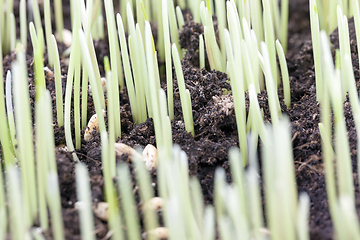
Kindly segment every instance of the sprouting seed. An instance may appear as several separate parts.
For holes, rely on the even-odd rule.
[[[85,131],[84,138],[85,141],[89,141],[91,137],[92,132],[95,131],[99,131],[99,126],[97,116],[97,114],[94,114],[90,119],[87,126]],[[104,117],[106,113],[104,109],[103,111],[103,115]]]
[[[104,77],[101,78],[101,83],[103,88],[103,92],[106,92],[106,78]],[[92,96],[92,92],[91,85],[89,85],[89,92]]]
[[[74,208],[77,210],[81,210],[79,209],[83,208],[84,203],[80,201],[74,203]]]
[[[168,228],[164,227],[158,227],[153,230],[149,232],[147,232],[143,234],[142,235],[143,238],[145,238],[148,236],[146,235],[151,235],[158,239],[168,239],[169,235],[169,231]]]
[[[131,159],[140,158],[141,158],[141,156],[136,150],[129,146],[123,143],[115,143],[115,148],[116,156],[122,156],[124,154],[128,154]]]
[[[152,198],[149,202],[149,204],[148,202],[150,208],[156,210],[161,210],[163,207],[165,202],[163,198],[157,197]]]
[[[51,69],[46,66],[46,67],[43,68],[43,69],[45,72],[46,77],[50,78],[54,78],[54,73]]]
[[[147,145],[143,151],[141,156],[136,150],[129,146],[123,143],[115,143],[115,151],[117,156],[121,156],[121,155],[125,154],[129,155],[130,159],[133,160],[137,158],[142,158],[145,163],[147,169],[150,171],[157,168],[158,160],[158,155],[156,147],[150,144]]]
[[[157,168],[158,162],[158,153],[156,147],[150,144],[148,144],[143,151],[143,159],[145,162],[147,169],[150,171]]]
[[[71,31],[67,29],[63,29],[62,33],[63,37],[63,43],[67,46],[65,47],[70,47],[72,44],[72,33]],[[56,32],[55,36],[58,41],[59,39],[58,32],[57,34]]]
[[[156,238],[161,239],[168,239],[169,235],[169,231],[168,228],[164,227],[158,227],[153,230],[152,230],[150,234],[154,234]]]
[[[99,202],[93,209],[95,216],[104,221],[108,221],[109,217],[109,204],[106,202]]]

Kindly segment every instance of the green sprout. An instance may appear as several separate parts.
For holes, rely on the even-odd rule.
[[[280,63],[282,77],[283,83],[284,100],[285,104],[288,108],[290,108],[291,102],[290,90],[289,75],[286,62],[285,54],[281,44],[277,39],[276,41],[276,48]]]
[[[55,78],[56,98],[56,103],[57,117],[58,125],[59,127],[63,126],[63,105],[62,86],[61,72],[59,54],[57,45],[56,40],[54,35],[51,36],[53,46],[54,54],[54,74]]]
[[[107,89],[109,90],[107,95],[108,99],[107,98],[108,108],[108,120],[109,142],[109,151],[108,156],[109,154],[108,160],[106,160],[110,162],[110,166],[111,176],[114,177],[116,176],[115,167],[116,169],[115,145],[114,147],[115,141],[116,134],[113,134],[117,131],[115,126],[116,122],[116,118],[115,116],[120,113],[114,108],[115,102],[117,100],[115,100],[113,91],[111,91],[113,84],[114,79],[112,77],[112,73],[110,70],[110,65],[109,60],[106,56],[104,59],[104,63],[106,74],[106,79]]]
[[[225,68],[225,59],[222,58],[222,55],[219,47],[216,41],[215,33],[212,19],[209,8],[205,6],[204,2],[201,2],[200,7],[200,9],[201,19],[204,26],[204,33],[206,49],[211,70],[212,69],[213,69],[224,72]]]
[[[46,41],[48,57],[49,64],[52,68],[54,64],[54,60],[53,53],[54,55],[53,45],[51,39],[52,30],[51,23],[50,4],[50,0],[44,0],[44,13],[45,29]],[[58,34],[61,35],[62,35],[62,33]]]
[[[323,90],[322,88],[323,82],[323,78],[321,69],[321,52],[320,41],[319,32],[320,34],[319,27],[319,18],[316,9],[316,0],[311,0],[309,6],[310,4],[310,14],[311,32],[313,48],[314,61],[315,69],[315,73],[316,87],[317,85],[316,91],[317,101],[322,102],[322,98],[323,98],[322,94]]]
[[[167,5],[168,7],[168,13],[170,30],[171,40],[176,46],[177,49],[179,53],[180,58],[182,58],[182,52],[180,47],[179,40],[178,29],[180,28],[180,24],[177,23],[176,18],[174,3],[173,1],[169,0]]]
[[[144,42],[144,38],[145,20],[145,16],[142,9],[141,4],[141,0],[135,0],[136,12],[136,16],[137,26],[139,27],[142,38],[143,43]]]
[[[340,61],[341,69],[345,69],[345,54],[350,55],[351,55],[349,38],[348,25],[347,18],[343,14],[341,9],[339,5],[338,4],[337,11],[338,27],[339,35],[340,55]],[[347,86],[346,75],[347,75],[345,71],[341,71],[341,75],[342,81],[341,79],[342,85],[341,85],[343,96],[343,100],[345,100],[346,94],[348,89]]]
[[[44,147],[46,154],[45,155],[47,161],[47,165],[48,169],[45,170],[45,177],[47,177],[44,182],[47,182],[46,187],[46,193],[47,205],[48,205],[51,218],[51,222],[52,228],[54,235],[54,240],[60,240],[64,239],[64,234],[61,207],[60,196],[60,192],[58,178],[56,163],[54,148],[55,144],[52,123],[52,117],[51,98],[50,94],[47,90],[40,102],[40,107],[45,113],[43,121],[44,125],[44,129],[42,131],[44,143]]]
[[[268,98],[272,124],[277,127],[279,117],[281,112],[280,107],[278,96],[276,89],[276,84],[273,80],[273,76],[271,70],[271,59],[270,61],[267,45],[263,42],[262,41],[261,46],[262,54],[259,53],[259,55],[260,65],[265,75],[266,84],[269,100]]]
[[[81,136],[80,115],[80,86],[81,62],[80,51],[79,47],[80,43],[78,37],[79,36],[75,36],[72,46],[77,49],[74,52],[74,79],[73,77],[74,85],[74,93],[73,97],[74,101],[74,105],[73,110],[74,114],[75,136],[75,148],[80,150],[81,146]]]
[[[7,123],[8,119],[7,121],[5,106],[4,87],[3,81],[0,81],[0,120],[1,118],[0,125],[0,140],[2,148],[3,158],[6,166],[9,167],[14,164],[15,160],[12,152],[11,151],[11,145],[10,141],[12,141],[9,132],[9,127]],[[3,74],[2,52],[2,47],[0,47],[0,76],[4,75]],[[1,35],[0,37],[0,46],[1,44]],[[8,95],[6,96],[12,96],[12,94]],[[9,112],[9,107],[7,109]],[[1,198],[0,196],[0,200],[1,202]]]
[[[20,0],[20,36],[21,42],[25,50],[26,48],[27,50],[27,24],[26,5],[26,1],[24,0]]]
[[[98,120],[100,132],[106,132],[105,123],[105,121],[102,112],[103,108],[102,107],[102,103],[100,95],[100,91],[97,87],[97,80],[95,75],[94,70],[92,67],[92,60],[91,62],[90,52],[85,38],[84,33],[81,29],[79,29],[79,33],[78,35],[81,48],[82,58],[84,62],[87,71],[89,75],[90,83],[93,93],[93,99],[96,112]],[[102,87],[101,90],[102,92]]]
[[[43,146],[48,144],[46,142],[48,137],[43,126],[46,122],[43,116],[45,110],[41,107],[44,107],[45,91],[43,88],[43,93],[41,93],[36,101],[35,111],[36,133],[36,150],[37,148],[36,155],[36,171],[38,183],[38,193],[39,211],[40,227],[46,231],[48,228],[49,223],[48,222],[48,215],[46,202],[47,176],[48,165],[47,162],[47,151],[39,151]]]
[[[76,68],[78,71],[81,69],[76,67],[76,64],[80,65],[80,53],[78,45],[79,45],[79,39],[78,41],[79,36],[75,29],[79,28],[80,24],[80,16],[78,16],[74,19],[73,30],[73,36],[72,43],[74,47],[71,48],[70,58],[67,76],[65,95],[64,123],[66,144],[69,151],[74,153],[72,155],[75,161],[79,160],[75,152],[75,148],[73,144],[71,133],[71,119],[70,121],[71,103],[72,91],[75,73]],[[78,148],[81,143],[81,139],[79,137],[79,127],[77,124],[76,145]],[[76,117],[80,117],[79,116],[77,111],[75,116],[75,121],[80,119],[76,119]],[[75,102],[75,98],[78,99],[76,96],[74,99]],[[78,7],[80,5],[78,2]],[[81,79],[78,79],[78,83],[79,81]],[[79,77],[79,73],[77,76]]]
[[[138,111],[138,116],[135,118],[139,124],[140,123],[145,121],[147,117],[146,106],[150,117],[152,113],[150,102],[146,104],[145,97],[145,90],[143,85],[141,81],[143,79],[147,79],[146,75],[146,71],[141,71],[141,69],[146,69],[146,65],[145,56],[144,46],[140,32],[137,33],[135,26],[134,20],[131,9],[131,5],[129,3],[127,6],[127,12],[128,28],[130,33],[129,40],[129,44],[130,56],[132,61],[132,65],[134,77],[134,84],[136,92],[136,99]],[[131,110],[134,111],[134,109]]]
[[[62,1],[63,0],[55,0],[54,2],[55,8],[54,6],[55,12],[55,17],[56,29],[58,33],[59,37],[59,42],[62,42],[63,40],[63,31],[64,27],[63,18]]]
[[[194,136],[195,135],[194,131],[193,120],[191,103],[190,92],[186,89],[185,84],[183,73],[181,66],[180,57],[175,44],[173,44],[172,49],[172,53],[178,82],[178,86],[180,95],[183,114],[186,131],[190,133]]]
[[[120,4],[119,2],[120,10],[120,15],[122,16],[126,16],[127,11],[127,7],[128,3],[131,10],[132,12],[133,10],[133,0],[119,0]],[[127,18],[124,18],[123,20],[124,26],[124,30],[127,30],[128,23],[127,22]]]
[[[119,213],[119,208],[115,188],[114,184],[112,180],[112,168],[115,167],[110,165],[109,154],[110,154],[109,150],[110,150],[109,146],[108,135],[105,130],[100,130],[101,138],[102,149],[101,154],[103,166],[103,173],[105,185],[104,187],[105,199],[109,206],[109,227],[113,232],[113,237],[116,239],[123,239],[123,233],[122,229],[117,226],[122,226],[122,221],[121,217]]]
[[[163,128],[162,135],[163,133],[163,149],[159,149],[159,151],[164,151],[164,156],[169,159],[171,158],[172,140],[171,121],[169,116],[168,115],[167,107],[166,102],[166,95],[163,89],[160,88],[159,91],[160,118],[161,124]]]
[[[37,199],[37,187],[35,177],[35,171],[34,148],[32,138],[32,129],[31,114],[29,102],[29,96],[27,80],[27,72],[25,55],[20,44],[17,44],[17,61],[12,64],[13,81],[14,83],[13,87],[14,103],[16,126],[16,136],[18,144],[17,153],[17,158],[20,164],[21,169],[24,206],[24,212],[25,216],[24,220],[27,227],[33,221],[36,217],[38,208]],[[43,60],[38,58],[35,61]]]
[[[324,154],[326,188],[329,200],[329,207],[332,218],[334,222],[335,233],[338,238],[346,238],[350,236],[357,236],[359,230],[351,225],[344,225],[344,221],[352,221],[354,217],[349,214],[349,210],[354,204],[354,191],[353,178],[348,174],[352,175],[351,159],[349,152],[349,144],[347,136],[347,132],[343,112],[343,102],[340,76],[344,76],[348,79],[346,83],[349,90],[350,100],[353,108],[354,119],[356,128],[358,131],[358,118],[354,115],[357,113],[359,106],[356,90],[350,90],[354,85],[353,73],[349,57],[348,50],[345,49],[345,54],[341,57],[341,49],[338,55],[343,66],[341,70],[334,66],[330,50],[329,41],[325,31],[320,32],[322,51],[322,65],[324,66],[323,73],[325,78],[330,80],[323,83],[323,100],[321,114],[322,118],[322,122],[319,126],[322,139],[322,146]],[[331,105],[334,112],[335,124],[335,154],[331,142],[331,121],[330,117]],[[349,43],[347,34],[346,36],[347,29],[341,28],[339,37],[344,38],[340,41],[347,44],[339,47],[343,47]],[[340,210],[339,206],[343,207],[343,201],[349,204],[350,208]],[[334,165],[332,161],[336,155],[336,172],[337,178],[335,178],[335,172]],[[343,24],[347,27],[346,20]],[[345,219],[342,221],[339,219]]]
[[[184,16],[183,15],[180,7],[178,5],[176,8],[176,14],[179,27],[180,31],[181,30],[183,29],[183,25],[185,24]]]
[[[239,150],[234,147],[234,148],[229,149],[229,156],[230,166],[233,172],[232,176],[233,176],[236,187],[238,199],[237,204],[238,205],[237,210],[242,213],[239,215],[241,216],[239,220],[242,222],[242,230],[246,232],[246,225],[249,224],[243,221],[249,216],[247,202],[245,201],[246,197],[246,192],[244,176],[244,172],[242,166],[242,157]],[[257,210],[258,208],[259,207],[255,205]],[[256,201],[252,203],[256,204]],[[245,233],[245,235],[249,235],[247,234]]]
[[[6,94],[7,98],[6,99],[6,105],[8,120],[8,125],[11,141],[12,145],[14,149],[16,148],[16,144],[17,142],[15,136],[15,124],[13,107],[12,98],[12,91],[11,93],[12,87],[12,82],[11,73],[12,72],[8,71],[6,77]]]
[[[168,12],[167,7],[165,11],[163,7],[162,8],[163,1],[166,1],[167,3],[167,0],[157,0],[152,2],[154,2],[154,4],[152,4],[153,14],[154,19],[152,19],[157,21],[158,30],[158,34],[157,43],[159,59],[160,57],[161,61],[164,61],[165,59],[165,41],[164,43],[165,35],[165,31],[163,24],[163,15],[165,15],[164,11]]]
[[[78,204],[81,230],[82,239],[86,239],[93,240],[95,239],[93,225],[94,227],[94,222],[92,208],[91,195],[89,177],[88,172],[86,166],[82,163],[78,163],[76,166],[76,180],[77,196],[79,200]]]
[[[189,1],[188,4],[189,8],[191,11],[191,13],[193,17],[194,22],[200,23],[200,13],[199,9],[201,0],[195,0],[193,1]]]
[[[350,154],[349,146],[346,127],[343,112],[343,108],[341,92],[341,84],[338,80],[336,75],[332,61],[328,39],[322,31],[321,35],[321,39],[323,56],[323,61],[325,75],[329,81],[324,87],[329,91],[330,100],[333,108],[335,120],[335,135],[337,136],[335,145],[336,151],[336,158],[338,162],[336,166],[337,166],[338,179],[339,183],[339,195],[346,194],[354,198],[354,189],[352,177],[348,175],[352,175],[351,161]]]
[[[44,38],[42,25],[40,12],[38,2],[36,1],[32,1],[32,17],[33,17],[36,29],[36,31],[38,34],[38,38],[40,46],[42,46],[43,50],[45,48],[43,44],[44,44]]]
[[[125,33],[124,28],[123,21],[120,15],[118,13],[117,16],[117,25],[118,27],[121,50],[122,54],[121,53],[124,70],[125,78],[130,104],[131,109],[133,116],[133,118],[134,122],[138,122],[138,118],[140,114],[138,113],[137,100],[134,87],[133,78],[131,72],[129,57],[127,43],[125,37]]]
[[[95,4],[95,10],[97,9],[94,14],[96,15],[92,15],[96,17],[96,19],[94,18],[92,19],[95,21],[92,27],[92,35],[94,39],[104,39],[105,35],[104,30],[104,18],[102,14],[102,5],[100,1],[101,0],[97,0]]]
[[[168,2],[167,0],[162,0],[162,19],[163,21],[162,25],[163,27],[165,51],[166,76],[168,103],[168,110],[170,118],[170,120],[174,120],[174,113],[173,92],[173,85],[172,70],[171,51],[171,47],[169,31],[169,23],[168,4],[167,6]]]
[[[11,13],[10,16],[10,25],[9,23],[10,28],[9,32],[10,36],[10,51],[14,51],[15,49],[16,36],[15,17],[13,13]]]
[[[278,73],[276,60],[275,39],[274,27],[272,17],[271,9],[270,5],[269,0],[263,0],[264,12],[264,29],[265,41],[268,51],[271,69],[272,79],[274,82],[275,89],[277,92],[278,80]]]
[[[249,1],[250,5],[251,23],[253,29],[254,29],[256,36],[258,40],[258,46],[259,46],[261,41],[264,41],[263,18],[261,12],[261,2],[260,0],[257,0],[253,1]]]
[[[5,1],[6,7],[6,14],[3,20],[4,22],[4,26],[5,30],[3,34],[2,32],[2,36],[4,36],[3,45],[4,43],[4,48],[3,52],[7,54],[7,53],[15,48],[11,49],[11,41],[14,35],[14,24],[13,5],[14,5],[13,0],[4,0],[1,2],[3,6],[4,5],[3,1]]]
[[[244,92],[244,83],[242,67],[242,60],[240,55],[236,54],[240,52],[240,46],[236,43],[233,49],[230,39],[233,38],[239,37],[239,32],[236,31],[238,25],[236,25],[236,21],[229,21],[229,25],[231,30],[231,35],[226,29],[225,33],[226,37],[227,55],[228,61],[227,70],[229,74],[231,83],[231,88],[233,93],[235,113],[238,132],[239,142],[240,147],[242,151],[243,156],[243,162],[245,166],[247,163],[247,156],[246,125],[245,95]],[[228,5],[228,9],[232,9],[229,3]],[[235,65],[240,67],[235,69]],[[233,20],[236,18],[232,18]]]
[[[204,42],[203,36],[202,33],[199,37],[199,65],[200,69],[205,68],[205,59]]]
[[[147,100],[151,105],[152,113],[152,117],[154,121],[155,134],[157,141],[157,147],[160,148],[164,145],[160,116],[159,101],[158,92],[160,87],[158,83],[159,80],[154,72],[159,70],[155,67],[155,53],[153,49],[153,38],[151,32],[151,28],[149,22],[145,21],[145,35],[146,33],[145,39],[146,61],[148,75],[149,87],[148,96]]]
[[[113,97],[114,99],[112,108],[114,108],[115,113],[114,117],[115,135],[116,138],[121,136],[121,128],[120,115],[118,110],[120,109],[119,100],[119,89],[118,85],[120,84],[120,87],[123,88],[124,84],[122,71],[121,66],[121,61],[118,41],[118,37],[116,31],[113,4],[108,0],[105,3],[105,7],[109,32],[110,62],[111,60],[113,83],[110,88],[107,88],[107,91],[113,91]]]
[[[121,202],[122,206],[127,206],[123,208],[125,221],[127,228],[127,233],[128,239],[133,240],[137,240],[141,239],[140,232],[140,228],[138,216],[136,210],[136,206],[134,197],[131,186],[132,186],[130,173],[127,165],[123,163],[118,165],[117,169],[118,175],[118,183],[119,191],[122,197]]]
[[[140,195],[142,202],[147,203],[152,199],[154,195],[153,190],[151,186],[151,182],[149,174],[145,167],[144,162],[140,159],[135,159],[134,162],[136,170],[137,168],[136,175],[136,179],[139,186],[140,191]],[[152,210],[149,205],[145,205],[144,208],[144,223],[146,231],[149,232],[157,227],[158,225],[157,217],[153,208]],[[156,238],[151,234],[150,234],[148,239],[152,240]]]
[[[264,146],[262,165],[265,184],[266,189],[265,193],[266,203],[265,209],[267,222],[269,223],[269,228],[272,233],[274,238],[285,236],[286,239],[295,239],[296,231],[297,194],[295,186],[296,183],[292,157],[290,135],[288,119],[283,117],[277,126],[269,127],[265,130],[268,137],[268,139],[263,142]],[[282,221],[286,226],[286,229],[281,223]]]
[[[27,232],[27,227],[29,227],[24,216],[26,216],[26,206],[23,201],[24,201],[20,182],[20,178],[18,170],[13,166],[7,170],[6,179],[8,180],[6,187],[9,191],[7,192],[7,196],[12,207],[10,209],[9,207],[10,222],[9,226],[12,237],[16,240],[20,240],[26,238],[26,237],[30,238]]]
[[[226,20],[225,1],[217,0],[215,0],[216,13],[218,22],[219,33],[220,41],[220,46],[222,59],[225,59],[226,55],[226,52],[224,36],[224,30],[226,27]]]

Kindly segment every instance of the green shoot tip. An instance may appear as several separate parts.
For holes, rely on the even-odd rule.
[[[147,16],[145,7],[143,1],[140,2],[142,12],[144,16],[144,19],[147,21],[149,21]]]
[[[105,56],[104,59],[104,63],[105,73],[107,73],[111,70],[108,56]]]

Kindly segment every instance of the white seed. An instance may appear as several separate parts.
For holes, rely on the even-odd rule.
[[[74,208],[78,210],[81,210],[79,209],[83,208],[84,203],[79,201],[74,203]]]
[[[56,148],[57,151],[61,151],[68,152],[68,149],[66,145],[64,144],[59,144],[61,145],[57,145]]]
[[[149,207],[154,210],[161,210],[163,207],[165,202],[163,198],[157,197],[155,197],[151,199],[148,204],[149,204]]]
[[[150,171],[157,168],[158,160],[158,155],[156,147],[150,144],[147,145],[143,151],[142,156],[134,149],[127,145],[122,143],[115,143],[115,151],[117,156],[120,156],[124,154],[128,154],[131,159],[132,160],[138,158],[142,158],[144,161],[147,169]]]
[[[97,116],[97,114],[94,114],[90,119],[87,126],[85,131],[84,138],[85,141],[89,141],[91,137],[91,133],[94,131],[99,131],[99,126]],[[105,116],[105,110],[103,110],[103,116]]]
[[[120,156],[124,154],[130,155],[128,156],[132,159],[138,158],[141,158],[141,156],[136,150],[129,146],[123,143],[115,143],[115,148],[116,156]]]
[[[69,66],[69,58],[65,58],[61,60],[61,63],[67,66]],[[63,54],[62,56],[64,56]]]
[[[70,47],[72,43],[72,33],[71,31],[67,29],[63,29],[62,33],[63,39],[63,43],[68,47]],[[55,36],[58,41],[59,37],[59,35],[58,31],[55,35]]]
[[[101,82],[103,89],[103,91],[106,92],[106,78],[104,77],[101,78]]]
[[[104,221],[108,221],[109,217],[109,212],[108,210],[109,206],[107,202],[99,202],[93,209],[95,216]]]
[[[106,92],[106,78],[102,77],[101,78],[101,83],[103,88],[103,92]],[[90,84],[89,87],[89,92],[92,96],[92,89]]]
[[[158,239],[167,239],[169,236],[169,230],[165,227],[160,227],[156,228],[148,233],[144,233],[142,237],[145,238],[146,238],[147,235],[151,235]]]
[[[156,147],[150,144],[148,144],[143,151],[143,159],[148,170],[150,171],[157,168],[158,162],[158,153]]]
[[[270,236],[271,234],[270,230],[266,228],[259,228],[258,231],[262,233],[264,235]]]
[[[53,78],[55,77],[54,73],[51,69],[46,66],[43,68],[43,69],[45,73],[45,76],[49,78]],[[62,76],[61,74],[61,78],[64,78],[63,74]],[[56,124],[53,124],[54,127]]]
[[[45,75],[50,78],[54,77],[54,75],[53,71],[46,66],[42,69],[45,71]]]

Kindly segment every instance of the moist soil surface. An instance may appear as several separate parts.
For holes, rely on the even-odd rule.
[[[195,133],[194,137],[185,130],[176,77],[174,73],[174,100],[175,118],[172,122],[172,139],[174,144],[178,144],[187,154],[189,163],[189,174],[199,179],[206,204],[213,204],[213,188],[214,172],[217,167],[223,167],[227,174],[227,180],[231,183],[231,178],[227,154],[230,146],[238,146],[238,137],[236,121],[229,80],[225,73],[210,70],[207,62],[205,68],[200,69],[198,51],[199,35],[203,33],[203,26],[193,22],[191,16],[185,11],[185,24],[180,32],[180,45],[187,50],[182,62],[186,86],[191,95]],[[333,238],[333,228],[328,206],[324,177],[320,136],[318,126],[320,119],[319,105],[316,100],[315,78],[309,19],[308,0],[290,0],[288,50],[286,55],[290,78],[291,92],[291,106],[288,110],[283,103],[283,93],[281,85],[279,89],[282,112],[288,116],[291,122],[291,127],[294,161],[298,192],[307,192],[311,199],[310,209],[309,229],[311,238],[324,240]],[[56,124],[55,90],[54,79],[50,74],[46,76],[47,87],[52,97],[56,151],[56,156],[60,185],[62,207],[66,239],[80,239],[80,231],[78,213],[74,206],[77,200],[76,194],[74,162],[71,153],[66,151],[64,129]],[[120,92],[121,118],[121,137],[117,141],[136,147],[144,147],[148,144],[156,145],[153,122],[151,118],[138,125],[133,124],[126,87]],[[95,133],[88,142],[82,140],[81,148],[76,151],[81,162],[85,162],[89,170],[93,204],[104,201],[101,156],[101,145],[99,133]],[[350,101],[346,99],[344,108],[354,172],[356,172],[356,151],[357,137],[352,115]],[[31,108],[34,115],[35,90],[32,51],[30,46],[26,54],[27,62]],[[94,40],[95,48],[102,76],[103,76],[103,56],[109,56],[107,37],[105,40]],[[359,74],[354,25],[350,19],[351,50],[355,76],[359,87]],[[104,238],[108,232],[107,223],[95,217],[95,227],[98,240]],[[264,120],[269,122],[270,118],[266,90],[258,95],[259,104],[264,111]],[[64,9],[65,28],[71,28],[69,1],[63,1]],[[4,78],[7,70],[11,70],[11,63],[16,57],[13,52],[4,57]],[[66,59],[62,59],[63,93],[65,98],[65,89],[67,69]],[[357,180],[358,176],[354,173],[354,180],[356,187],[356,210],[360,212],[360,201]],[[89,98],[87,120],[95,113],[91,96]],[[330,37],[334,48],[338,45],[336,30]],[[126,162],[132,166],[127,156],[117,157],[117,162]],[[52,239],[51,231],[43,233],[46,239]],[[63,44],[59,44],[60,56],[66,48]],[[162,87],[166,90],[166,79],[163,75]],[[156,171],[151,171],[152,177],[156,182]],[[46,67],[47,56],[43,61]],[[16,19],[19,11],[15,9]],[[80,136],[83,139],[84,129]]]

